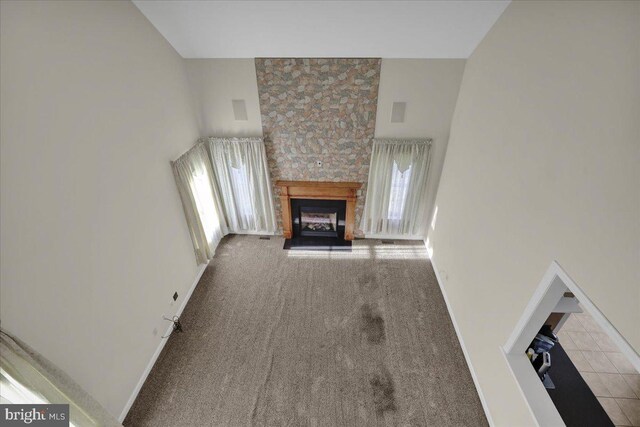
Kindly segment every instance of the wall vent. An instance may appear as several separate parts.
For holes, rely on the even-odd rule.
[[[391,120],[391,123],[404,123],[405,119],[406,102],[394,102],[392,106]]]
[[[234,118],[237,121],[247,121],[248,119],[247,111],[246,106],[245,100],[232,100],[232,106],[233,110]]]

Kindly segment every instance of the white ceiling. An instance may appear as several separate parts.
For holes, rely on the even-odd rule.
[[[135,4],[158,30],[184,58],[317,57],[445,58],[467,58],[486,34],[509,3],[509,0],[473,1],[309,1],[180,1],[132,0]]]

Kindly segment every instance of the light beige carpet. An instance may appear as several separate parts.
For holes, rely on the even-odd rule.
[[[282,250],[283,239],[260,240],[257,236],[228,236],[222,243],[195,290],[181,318],[186,332],[172,335],[125,421],[125,426],[299,426],[358,426],[387,425],[446,426],[485,426],[487,422],[423,244],[418,241],[383,244],[376,240],[356,240],[351,253]]]

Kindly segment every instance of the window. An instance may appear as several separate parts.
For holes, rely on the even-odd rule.
[[[191,183],[191,188],[199,216],[202,222],[202,226],[208,241],[213,241],[214,234],[219,228],[219,221],[211,189],[211,181],[206,169],[202,168],[194,172],[193,179]]]
[[[240,223],[242,224],[243,228],[250,228],[249,224],[253,223],[253,211],[250,193],[249,176],[246,165],[242,164],[240,166],[231,166],[231,184],[235,200],[235,205]]]
[[[365,203],[361,219],[361,229],[367,236],[404,236],[412,238],[421,238],[427,225],[425,220],[426,214],[427,181],[430,156],[431,139],[414,140],[375,139],[373,143]]]
[[[28,403],[39,404],[45,404],[49,403],[38,394],[29,389],[9,375],[4,369],[0,368],[0,402],[3,404],[24,404]]]
[[[399,170],[397,162],[394,161],[392,172],[391,186],[389,200],[388,215],[388,219],[393,220],[401,220],[403,216],[408,190],[409,184],[411,177],[411,165],[406,170],[402,172]]]

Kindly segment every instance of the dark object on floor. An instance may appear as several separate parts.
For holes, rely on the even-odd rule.
[[[591,390],[575,367],[559,342],[549,350],[553,361],[552,377],[556,387],[556,390],[547,390],[567,427],[576,427],[591,426],[606,427],[614,425]]]
[[[351,252],[352,245],[352,241],[347,241],[341,238],[321,237],[312,238],[310,237],[303,237],[299,238],[286,239],[284,244],[283,249],[288,250],[306,250],[329,251],[344,251]]]
[[[553,382],[549,377],[547,373],[551,367],[551,363],[552,359],[549,350],[557,343],[558,339],[548,325],[543,325],[534,339],[526,352],[530,359],[532,364],[538,375],[547,389],[551,389],[555,388]]]
[[[172,318],[168,318],[164,316],[163,315],[163,319],[169,321],[173,323],[173,330],[171,331],[179,332],[179,333],[183,332],[182,324],[178,316],[173,316]],[[161,337],[164,339],[164,338],[168,338],[171,334],[169,334]]]

